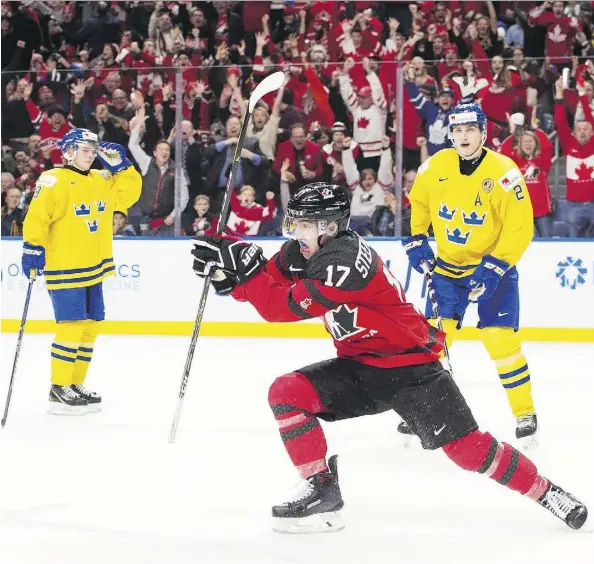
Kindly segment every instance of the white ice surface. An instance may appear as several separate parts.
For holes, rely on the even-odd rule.
[[[417,445],[405,450],[396,431],[398,419],[393,413],[325,425],[330,453],[340,453],[339,470],[345,504],[346,531],[336,534],[293,536],[274,534],[269,525],[270,508],[297,481],[267,404],[267,388],[276,376],[334,354],[329,340],[273,340],[200,338],[176,442],[170,445],[167,440],[189,338],[100,336],[87,384],[104,396],[104,412],[83,417],[46,416],[51,335],[25,335],[8,424],[0,436],[0,564],[239,564],[389,563],[394,564],[584,564],[594,562],[594,533],[573,531],[536,504],[481,476],[461,471],[440,452],[425,452]],[[540,426],[540,447],[530,455],[543,473],[593,506],[594,502],[594,346],[585,344],[526,344]],[[494,369],[480,343],[457,343],[452,351],[457,380],[483,430],[513,442],[514,422]],[[2,335],[0,388],[2,407],[11,367],[16,335]]]

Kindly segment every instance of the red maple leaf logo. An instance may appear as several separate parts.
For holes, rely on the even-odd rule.
[[[593,167],[586,166],[586,163],[582,161],[579,167],[577,167],[575,171],[577,175],[579,180],[588,180],[594,177],[592,174],[594,171]]]
[[[357,127],[361,129],[365,129],[370,123],[370,122],[365,116],[361,116],[358,120],[357,123]]]
[[[245,235],[250,227],[246,222],[242,220],[242,221],[236,223],[233,228],[233,231],[239,235]]]

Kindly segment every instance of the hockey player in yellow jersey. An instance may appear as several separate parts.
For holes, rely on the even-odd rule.
[[[60,144],[66,166],[45,172],[39,178],[23,227],[23,271],[28,278],[43,274],[52,303],[57,324],[57,332],[51,347],[51,368],[50,413],[83,414],[90,411],[100,411],[101,397],[85,388],[84,384],[98,330],[98,323],[105,318],[102,283],[105,278],[114,274],[115,269],[112,251],[113,212],[117,211],[127,214],[128,209],[139,199],[141,188],[141,177],[127,157],[123,146],[112,143],[99,143],[97,135],[86,129],[74,129],[66,134]],[[106,170],[92,170],[91,166],[97,156]]]
[[[449,135],[454,148],[441,150],[420,166],[409,197],[411,208],[411,236],[402,241],[412,266],[421,273],[423,261],[433,270],[432,280],[448,343],[455,339],[469,302],[477,302],[482,340],[495,365],[517,423],[515,436],[527,446],[536,443],[537,420],[531,392],[530,374],[518,334],[519,316],[519,297],[517,264],[533,237],[533,212],[528,192],[523,176],[513,161],[484,147],[487,125],[486,115],[476,104],[460,104],[449,117]],[[427,236],[432,224],[437,246],[437,258],[428,244]],[[431,305],[427,303],[426,317],[432,316]]]

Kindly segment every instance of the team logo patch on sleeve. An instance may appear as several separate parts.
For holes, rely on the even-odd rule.
[[[522,179],[522,174],[518,168],[513,168],[498,180],[499,183],[506,192],[510,190],[519,183]]]
[[[100,170],[99,173],[105,180],[108,180],[112,178],[112,176],[110,172],[106,170]]]

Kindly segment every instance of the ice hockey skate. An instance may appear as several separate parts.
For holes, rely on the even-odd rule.
[[[519,441],[522,447],[526,450],[534,448],[538,446],[537,427],[538,427],[536,414],[534,413],[517,418],[516,437]]]
[[[341,513],[344,504],[339,486],[337,470],[337,456],[333,455],[328,461],[329,471],[316,474],[300,483],[292,499],[282,504],[272,507],[273,527],[274,532],[296,534],[326,532],[337,532],[344,529]]]
[[[79,395],[88,402],[86,413],[96,412],[101,411],[102,407],[102,398],[96,393],[91,391],[86,388],[81,384],[76,384],[71,386],[71,389]]]
[[[549,486],[546,492],[537,502],[563,521],[571,528],[576,530],[581,528],[587,520],[588,514],[586,506],[571,494],[565,491],[551,482],[549,482]]]
[[[89,402],[69,386],[52,385],[50,389],[49,398],[49,404],[48,413],[56,415],[83,415],[87,413]]]

